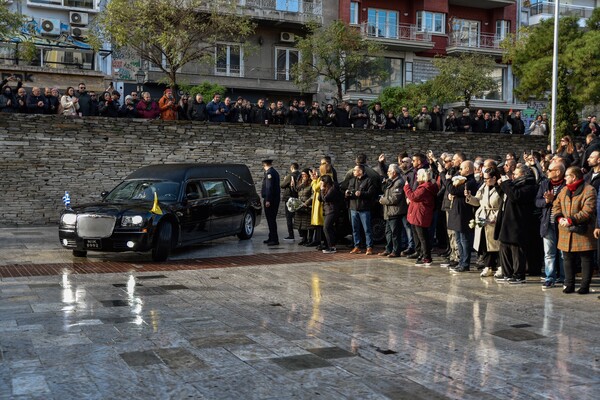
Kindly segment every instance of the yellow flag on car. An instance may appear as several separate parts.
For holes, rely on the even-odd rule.
[[[154,201],[153,206],[150,211],[150,212],[158,215],[162,215],[163,213],[161,209],[158,204],[158,197],[156,191],[154,194]]]

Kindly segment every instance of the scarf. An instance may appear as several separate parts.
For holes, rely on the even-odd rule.
[[[584,183],[584,179],[580,179],[571,184],[568,184],[566,185],[571,193],[573,193],[578,187]]]
[[[550,187],[554,187],[562,185],[564,181],[564,178],[560,179],[562,180],[556,181],[551,180],[549,181],[550,183]]]

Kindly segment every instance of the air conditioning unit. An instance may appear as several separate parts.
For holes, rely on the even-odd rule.
[[[71,27],[71,36],[77,38],[84,38],[89,36],[89,28],[75,27]]]
[[[280,41],[283,42],[291,43],[295,41],[295,37],[294,33],[286,32],[281,32],[280,35]]]
[[[61,30],[60,29],[61,21],[58,19],[51,19],[41,18],[40,23],[41,34],[44,35],[60,35]]]
[[[88,25],[89,18],[88,13],[80,12],[73,12],[73,11],[69,13],[69,16],[70,24],[75,25]]]

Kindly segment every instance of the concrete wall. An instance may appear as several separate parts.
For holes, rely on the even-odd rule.
[[[192,123],[101,118],[71,119],[54,116],[0,114],[0,226],[56,224],[61,207],[64,191],[70,191],[73,206],[98,199],[101,192],[110,189],[133,170],[148,164],[186,162],[238,162],[247,164],[253,173],[258,189],[262,178],[261,160],[268,157],[275,159],[275,166],[283,176],[291,161],[295,161],[304,167],[317,165],[322,155],[331,155],[335,166],[341,175],[353,166],[355,154],[365,152],[371,161],[375,161],[380,153],[385,152],[392,161],[401,150],[411,152],[432,150],[437,154],[446,151],[462,150],[469,156],[504,156],[508,150],[520,153],[525,150],[546,148],[546,137],[471,134],[410,133],[329,128],[287,127]]]

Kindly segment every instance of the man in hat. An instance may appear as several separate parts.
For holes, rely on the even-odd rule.
[[[278,172],[273,168],[272,164],[273,160],[269,159],[262,160],[262,164],[264,173],[261,192],[266,219],[268,224],[269,232],[268,239],[262,242],[270,246],[278,245],[279,243],[276,219],[280,202],[280,178]]]

